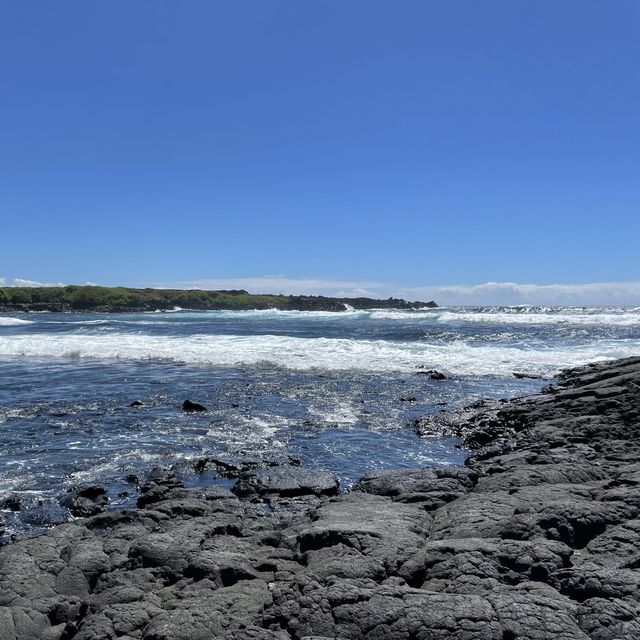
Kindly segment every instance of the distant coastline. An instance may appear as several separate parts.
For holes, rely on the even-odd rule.
[[[406,301],[398,298],[378,299],[363,297],[342,297],[251,294],[245,290],[189,290],[87,286],[70,285],[62,287],[0,287],[0,311],[5,312],[17,311],[22,312],[41,311],[64,312],[68,311],[119,312],[141,312],[181,308],[197,310],[238,310],[271,309],[302,311],[324,311],[341,312],[351,309],[359,310],[376,309],[412,309],[437,308],[436,302]]]

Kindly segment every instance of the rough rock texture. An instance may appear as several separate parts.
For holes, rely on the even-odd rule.
[[[464,436],[473,453],[464,468],[379,472],[363,477],[351,493],[335,496],[336,482],[330,475],[292,467],[255,470],[240,475],[234,491],[185,489],[171,474],[156,469],[142,488],[140,508],[102,513],[53,528],[46,535],[8,545],[0,550],[0,639],[5,640],[170,640],[292,640],[363,639],[418,640],[634,640],[640,637],[640,358],[569,371],[542,395],[505,402],[484,403],[463,412],[426,417],[415,426],[425,434],[444,429]]]
[[[82,517],[94,515],[106,510],[108,499],[107,493],[105,488],[98,485],[86,485],[70,489],[60,500],[61,505],[67,507],[74,516]]]

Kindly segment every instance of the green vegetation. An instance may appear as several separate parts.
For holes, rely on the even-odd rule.
[[[345,311],[345,304],[358,309],[385,308],[421,308],[438,306],[433,302],[409,302],[393,298],[382,300],[367,298],[336,298],[315,296],[255,295],[243,290],[206,291],[202,290],[138,289],[118,287],[77,286],[73,285],[64,287],[40,287],[36,288],[16,287],[0,288],[0,310],[39,310],[62,311],[74,310],[89,311],[138,311],[165,310],[177,307],[201,310],[237,310],[274,308],[284,310],[312,310]]]

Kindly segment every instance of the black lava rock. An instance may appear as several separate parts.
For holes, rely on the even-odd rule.
[[[0,503],[0,508],[5,509],[15,512],[21,511],[22,507],[22,503],[19,497],[15,496],[9,496]]]
[[[105,488],[99,485],[85,485],[83,486],[71,488],[68,492],[60,501],[61,506],[67,507],[74,516],[81,517],[86,517],[94,515],[106,510],[108,502],[108,496]]]
[[[202,412],[207,411],[207,408],[201,404],[192,401],[187,398],[183,403],[182,407],[183,411],[188,412]]]
[[[387,470],[368,473],[347,492],[337,495],[337,479],[328,473],[285,464],[256,468],[208,459],[207,464],[240,476],[233,493],[220,487],[185,489],[170,469],[154,468],[143,488],[144,508],[113,510],[58,527],[36,538],[12,542],[0,548],[0,636],[13,640],[122,638],[155,640],[208,638],[224,640],[363,639],[506,640],[637,640],[640,630],[640,357],[575,369],[561,374],[551,393],[504,401],[479,402],[465,409],[424,417],[413,425],[423,435],[447,432],[462,437],[471,454],[464,467]]]

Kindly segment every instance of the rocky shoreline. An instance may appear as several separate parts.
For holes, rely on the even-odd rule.
[[[251,294],[245,290],[194,290],[115,287],[106,287],[91,285],[69,285],[48,287],[0,287],[0,312],[70,312],[125,313],[150,312],[177,308],[185,310],[229,310],[233,311],[263,309],[274,309],[294,311],[323,311],[342,312],[349,309],[364,310],[379,308],[413,310],[438,307],[435,301],[423,302],[389,298],[385,300],[365,297],[338,297],[307,295]]]
[[[632,640],[640,636],[640,357],[570,370],[542,394],[508,401],[484,402],[463,411],[429,415],[414,424],[423,436],[453,433],[463,436],[472,453],[464,468],[388,471],[366,475],[349,493],[338,495],[334,476],[290,465],[243,471],[231,491],[186,489],[169,473],[156,472],[141,489],[140,508],[107,512],[56,527],[41,537],[15,542],[0,549],[0,637],[5,640],[204,640],[208,638],[270,640],[330,639],[453,640]]]

